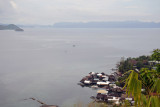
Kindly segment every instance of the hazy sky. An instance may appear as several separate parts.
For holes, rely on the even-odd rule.
[[[0,23],[5,23],[26,24],[51,24],[51,25],[57,22],[79,22],[98,21],[121,21],[130,20],[149,21],[160,22],[160,0],[0,0]]]

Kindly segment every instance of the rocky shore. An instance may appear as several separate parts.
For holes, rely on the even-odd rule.
[[[41,101],[36,99],[37,98],[30,97],[32,98],[26,99],[23,100],[32,100],[37,102],[41,104],[41,106],[39,107],[59,107],[56,105],[49,105]]]

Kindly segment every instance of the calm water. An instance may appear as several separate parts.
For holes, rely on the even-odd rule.
[[[64,107],[69,107],[75,103],[81,102],[88,103],[91,101],[90,96],[92,95],[96,95],[96,91],[89,88],[82,88],[79,86],[77,84],[82,77],[86,75],[91,71],[96,72],[104,72],[108,74],[112,72],[110,69],[115,67],[116,63],[120,60],[121,57],[129,57],[127,56],[135,57],[141,55],[149,55],[153,49],[160,48],[160,29],[37,29],[24,29],[24,32],[6,31],[0,31],[0,107],[38,107],[41,105],[36,102],[31,100],[22,100],[28,98],[33,97],[42,101],[48,104],[53,104],[58,105]]]

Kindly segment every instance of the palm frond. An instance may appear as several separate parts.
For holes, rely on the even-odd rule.
[[[138,78],[138,73],[137,73],[132,70],[131,71],[131,72],[129,76],[126,81],[124,88],[126,87],[128,89],[126,91],[129,97],[131,94],[133,96],[135,101],[135,105],[137,105],[137,102],[139,106],[140,105],[141,91],[142,87],[142,83]]]
[[[157,96],[151,96],[149,100],[149,102],[148,107],[159,107],[160,105],[160,98]]]

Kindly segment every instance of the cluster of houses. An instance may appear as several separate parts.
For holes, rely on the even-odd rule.
[[[134,102],[133,96],[128,98],[124,89],[122,89],[122,87],[117,86],[115,83],[121,75],[122,74],[120,74],[116,72],[115,72],[110,75],[108,75],[102,72],[103,73],[98,73],[90,72],[89,75],[88,75],[83,78],[82,79],[79,84],[80,85],[83,87],[85,86],[89,86],[98,90],[96,96],[92,96],[91,98],[98,102],[103,102],[110,103],[110,102],[115,104],[118,105],[125,100],[128,100],[132,105]]]

